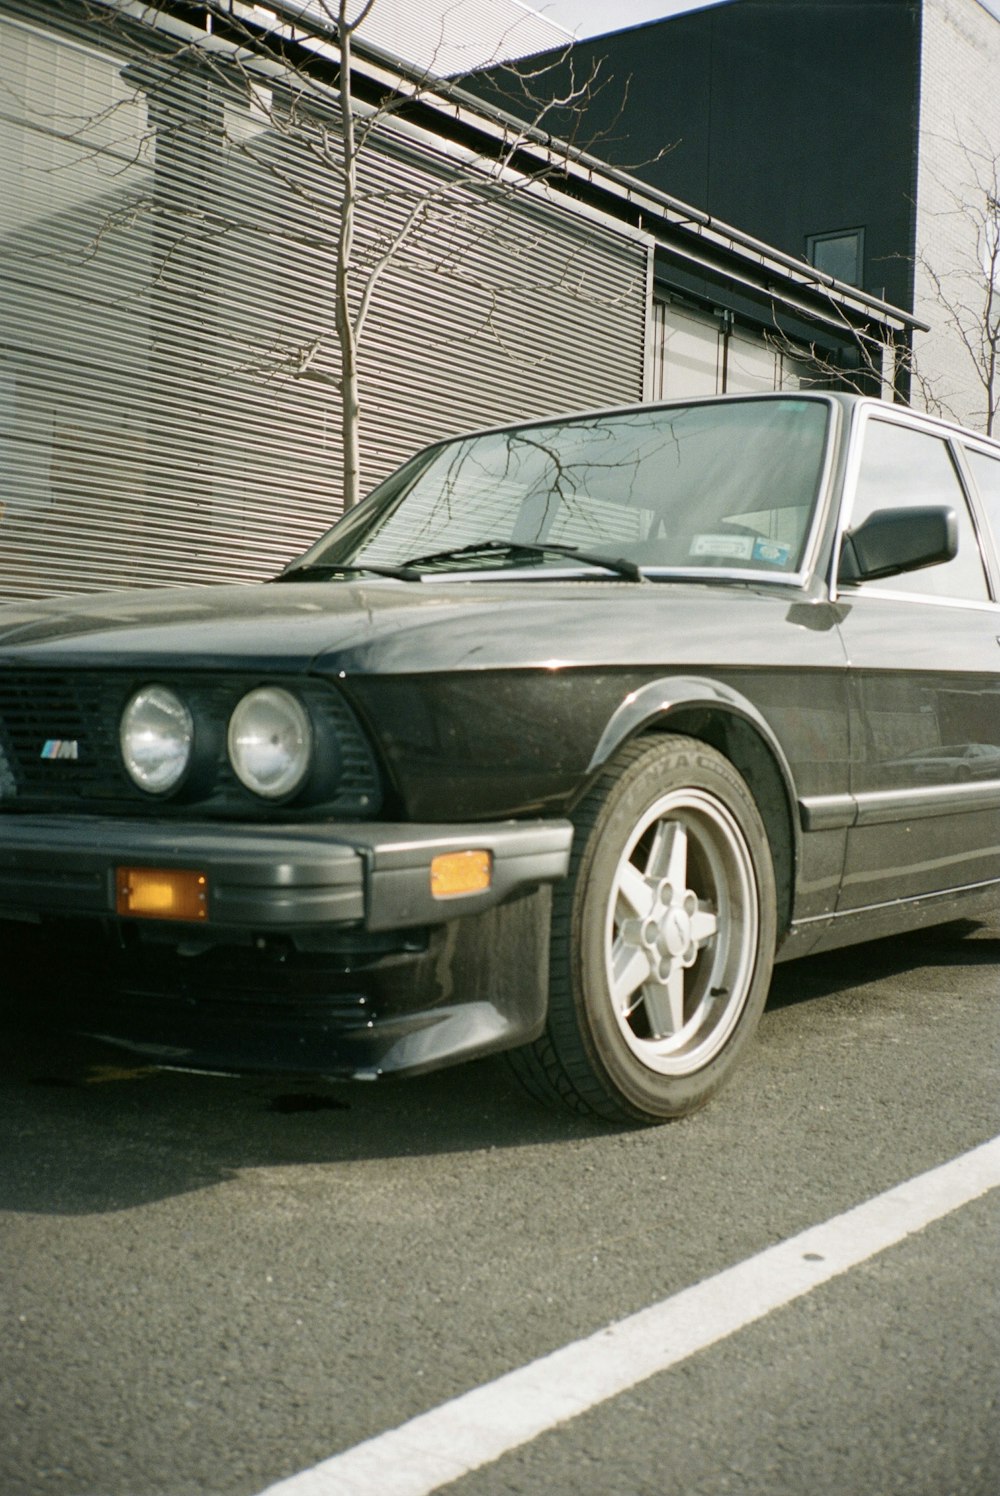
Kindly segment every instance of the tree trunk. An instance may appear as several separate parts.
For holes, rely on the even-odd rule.
[[[343,506],[345,512],[358,503],[360,496],[360,405],[357,360],[357,338],[350,297],[350,274],[352,261],[357,184],[357,164],[353,106],[351,45],[354,26],[347,18],[347,0],[339,0],[338,19],[338,38],[340,50],[340,94],[343,142],[341,221],[337,250],[335,320],[341,358],[340,391],[341,395]]]

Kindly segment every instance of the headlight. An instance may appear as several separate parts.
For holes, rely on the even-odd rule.
[[[292,694],[280,688],[264,687],[249,692],[239,703],[231,715],[228,733],[228,750],[233,769],[244,785],[258,795],[268,798],[280,798],[291,794],[301,783],[309,768],[312,754],[312,731],[307,711]]]
[[[149,685],[138,690],[127,704],[120,722],[120,746],[127,772],[139,787],[152,793],[164,793],[174,788],[187,769],[193,745],[194,731],[192,716],[184,702],[171,690],[163,686]]]

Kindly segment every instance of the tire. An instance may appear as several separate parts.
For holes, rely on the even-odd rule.
[[[543,1037],[509,1056],[519,1079],[538,1100],[559,1099],[579,1113],[621,1122],[655,1123],[685,1115],[706,1103],[726,1081],[753,1034],[768,994],[776,939],[776,903],[773,867],[765,831],[748,785],[721,754],[694,739],[673,736],[641,739],[626,745],[606,767],[574,816],[576,831],[569,877],[556,887],[553,906],[549,1010]]]

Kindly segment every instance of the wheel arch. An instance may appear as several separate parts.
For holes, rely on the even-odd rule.
[[[800,829],[795,811],[797,799],[790,767],[775,734],[757,708],[741,694],[721,682],[695,677],[670,677],[651,682],[626,697],[609,720],[588,765],[587,783],[625,743],[652,733],[679,733],[706,743],[728,759],[748,784],[764,825],[772,855],[778,908],[779,938],[792,922],[796,870],[799,864]]]

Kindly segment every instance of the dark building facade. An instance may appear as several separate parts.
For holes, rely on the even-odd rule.
[[[912,306],[921,20],[921,0],[733,0],[577,45],[583,64],[603,58],[603,75],[610,80],[629,79],[627,103],[617,129],[609,125],[604,155],[625,162],[640,177],[798,258],[808,259],[837,276],[897,305]],[[851,255],[851,237],[858,235],[856,256]]]
[[[987,430],[996,417],[997,386],[985,356],[970,346],[994,339],[999,326],[989,306],[1000,305],[997,186],[1000,157],[1000,20],[979,0],[726,0],[691,12],[579,43],[573,49],[573,66],[580,75],[599,62],[606,89],[593,104],[603,133],[602,154],[662,190],[872,296],[905,309],[928,326],[917,331],[902,391],[916,403]],[[627,81],[627,101],[619,116],[614,110]]]

